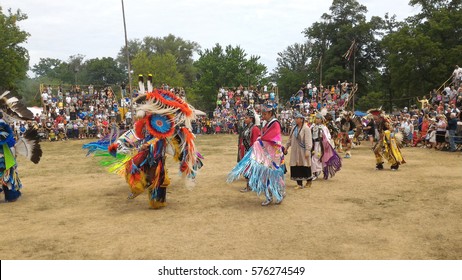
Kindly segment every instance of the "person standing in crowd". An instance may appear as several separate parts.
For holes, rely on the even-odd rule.
[[[295,112],[294,116],[296,124],[294,128],[291,130],[288,141],[285,148],[285,154],[287,154],[290,148],[290,179],[297,182],[295,189],[302,189],[305,187],[310,187],[312,182],[311,157],[311,152],[313,145],[312,132],[305,122],[304,116],[300,112]],[[303,187],[303,181],[307,182]]]
[[[449,151],[451,152],[455,152],[457,151],[455,143],[456,132],[457,128],[457,121],[458,123],[457,114],[453,112],[450,115],[450,119],[449,117],[447,128],[449,136]]]
[[[420,133],[419,138],[415,141],[414,142],[414,147],[416,147],[417,146],[419,142],[423,142],[422,147],[425,147],[425,140],[427,137],[427,135],[429,128],[430,123],[429,122],[428,116],[426,113],[422,118],[421,124],[420,127]]]
[[[285,196],[284,169],[284,158],[281,141],[281,126],[275,115],[273,106],[269,104],[264,104],[262,110],[262,118],[265,122],[261,135],[250,149],[250,150],[238,164],[233,169],[228,176],[227,181],[229,183],[238,179],[241,175],[248,176],[249,180],[248,182],[251,190],[257,192],[257,194],[265,193],[266,199],[261,205],[266,206],[270,204],[274,197],[276,200],[276,204],[280,204]]]
[[[248,109],[244,119],[244,127],[239,135],[238,150],[238,163],[250,149],[250,148],[254,143],[260,135],[259,122],[259,120],[257,124],[255,111],[251,109]],[[247,186],[240,190],[242,192],[247,192],[251,190],[247,182]]]
[[[436,146],[435,148],[439,150],[442,150],[445,144],[445,137],[447,125],[446,119],[444,115],[443,114],[439,114],[436,118],[437,119],[436,130]]]

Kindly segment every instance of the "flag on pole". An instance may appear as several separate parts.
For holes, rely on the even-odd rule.
[[[355,50],[355,46],[356,44],[355,40],[353,40],[351,45],[347,51],[343,56],[343,57],[349,61],[351,58]]]

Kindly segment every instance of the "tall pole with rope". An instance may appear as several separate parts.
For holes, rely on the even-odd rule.
[[[128,45],[127,33],[125,17],[124,5],[124,1],[122,0],[121,0],[123,17],[124,30],[125,38],[125,50],[127,62],[128,78],[129,85],[130,99],[130,107],[131,119],[130,128],[134,127],[133,126],[133,119],[134,115],[133,108],[133,92],[131,87],[132,83],[131,70],[129,54]]]
[[[356,43],[354,40],[353,51],[353,77],[352,88],[352,92],[357,93],[354,90],[354,89],[356,85],[355,69],[356,63]],[[352,100],[352,107],[353,113],[355,110],[355,99],[353,95]]]
[[[320,70],[320,87],[322,84],[322,73],[323,75],[322,66],[322,55],[321,55],[318,65],[318,66]]]

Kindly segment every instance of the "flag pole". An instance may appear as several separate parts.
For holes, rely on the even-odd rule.
[[[320,85],[322,85],[322,72],[323,74],[322,67],[322,55],[320,58]]]
[[[134,120],[133,111],[133,92],[131,87],[132,83],[131,70],[129,54],[127,34],[125,17],[124,6],[124,2],[125,1],[121,0],[122,7],[123,19],[125,38],[125,50],[127,62],[128,77],[129,81],[130,103],[131,122],[130,125],[131,129],[133,126],[133,118]]]
[[[356,80],[355,74],[356,60],[356,43],[354,39],[353,52],[353,78],[352,87],[352,91],[353,93],[356,84],[355,80]],[[355,110],[355,99],[353,95],[353,101],[352,105],[353,113]]]

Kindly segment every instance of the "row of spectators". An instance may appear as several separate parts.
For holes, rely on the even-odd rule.
[[[102,87],[98,89],[92,85],[88,86],[83,89],[79,86],[74,86],[64,91],[62,86],[52,87],[51,85],[42,88],[41,98],[43,110],[35,115],[35,120],[30,122],[19,122],[11,124],[19,137],[30,126],[36,126],[42,138],[52,141],[72,139],[97,138],[105,135],[110,132],[111,128],[116,126],[123,130],[128,128],[131,124],[130,99],[126,97],[122,99],[118,98],[111,87]],[[174,88],[164,83],[161,88],[167,90],[171,91],[181,98],[185,98],[185,92],[183,88]],[[138,96],[138,91],[134,90],[134,97]]]
[[[278,106],[277,88],[272,85],[260,87],[250,87],[220,88],[217,94],[217,105],[212,118],[200,117],[192,124],[195,134],[228,133],[237,133],[244,115],[248,107],[252,107],[259,113],[260,106],[264,103],[274,104],[285,134],[289,133],[293,120],[294,111],[300,111],[307,116],[312,115],[316,110],[324,114],[330,113],[337,120],[349,100],[354,85],[346,81],[339,82],[335,85],[317,87],[310,82],[299,90],[284,106]],[[91,86],[82,91],[78,86],[64,92],[60,86],[54,89],[50,86],[43,89],[42,96],[43,111],[41,115],[37,114],[35,120],[40,132],[44,139],[56,140],[77,139],[103,136],[110,131],[111,126],[117,126],[123,129],[129,128],[131,121],[131,115],[127,108],[119,108],[119,103],[112,89],[107,87],[98,90]],[[450,129],[446,128],[451,118],[461,122],[462,98],[462,87],[447,86],[441,91],[433,90],[429,96],[428,100],[426,95],[422,99],[416,98],[421,107],[413,106],[409,111],[406,107],[400,112],[395,112],[392,116],[398,130],[402,131],[405,136],[406,145],[417,146],[422,144],[434,147],[438,149],[445,149],[446,144],[439,142],[431,142],[433,130],[441,134],[443,130],[447,141]],[[34,123],[19,123],[13,124],[18,135],[24,132],[28,125],[34,125]],[[179,96],[185,99],[185,91],[181,88],[170,88],[167,84],[161,87],[174,92]],[[457,128],[455,132],[456,141],[461,129]],[[122,104],[128,105],[129,101],[125,100]],[[455,114],[452,118],[451,112]]]
[[[413,105],[410,111],[406,106],[401,110],[391,114],[396,130],[403,133],[406,146],[414,146],[431,147],[440,150],[455,150],[449,139],[454,140],[455,146],[460,147],[462,136],[462,87],[447,86],[441,91],[433,90],[428,100],[425,95],[422,99],[417,98],[417,102],[421,104],[420,109]],[[338,120],[345,106],[349,100],[354,86],[346,81],[342,83],[340,81],[336,84],[325,88],[321,86],[319,89],[310,82],[296,93],[285,106],[279,106],[278,115],[284,133],[288,134],[293,122],[293,115],[294,111],[301,111],[305,116],[313,115],[315,111],[319,111],[324,115],[328,113]],[[238,96],[237,91],[220,89],[217,100],[222,100],[225,92],[228,96],[226,102],[227,106],[219,106],[224,104],[217,101],[217,106],[213,114],[213,119],[202,120],[202,127],[208,127],[196,132],[209,133],[231,132],[235,133],[238,131],[239,121],[245,112],[246,108],[250,106],[258,112],[260,104],[275,101],[274,99],[258,98],[259,94],[252,90],[241,92],[240,98],[235,98]],[[364,122],[364,128],[371,118],[365,117]],[[253,99],[253,103],[245,101]]]
[[[104,87],[100,89],[96,89],[92,84],[83,90],[78,86],[74,86],[68,90],[64,90],[60,85],[54,89],[50,86],[43,88],[41,97],[43,109],[41,114],[36,114],[35,118],[40,134],[43,138],[51,140],[81,139],[91,137],[99,137],[108,133],[110,122],[116,122],[120,125],[127,125],[127,123],[122,121],[120,109],[127,111],[126,108],[119,108],[119,103],[115,93],[111,87]],[[130,112],[127,112],[126,119],[130,122],[131,118]]]

